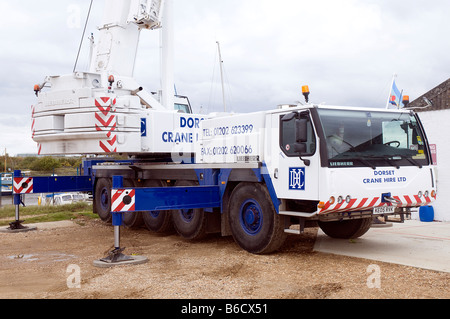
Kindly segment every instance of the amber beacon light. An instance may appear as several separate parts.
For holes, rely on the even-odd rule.
[[[303,86],[302,88],[302,92],[305,98],[306,103],[309,103],[309,99],[310,91],[308,86]]]

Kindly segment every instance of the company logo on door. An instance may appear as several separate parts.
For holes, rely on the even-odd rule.
[[[305,168],[290,168],[289,171],[289,189],[292,190],[299,190],[304,191],[305,189]]]

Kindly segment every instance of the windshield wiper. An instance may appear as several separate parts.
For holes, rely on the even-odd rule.
[[[392,162],[390,158],[386,156],[371,155],[367,156],[367,157],[371,159],[384,160],[391,166],[396,167],[394,168],[398,169],[401,167]]]
[[[346,160],[356,160],[369,167],[373,169],[374,170],[376,170],[376,166],[374,165],[369,161],[362,158],[356,157],[355,158],[354,154],[347,154],[349,155],[343,154],[341,154],[338,156]],[[333,160],[336,159],[335,157]]]
[[[400,157],[400,159],[393,159],[396,160],[405,159],[409,162],[415,166],[419,167],[421,170],[423,167],[423,165],[422,165],[415,160],[413,158],[402,155],[399,155],[395,157]]]
[[[368,166],[374,170],[378,169],[377,168],[376,166],[371,163],[371,162],[361,158],[356,158],[356,160],[360,160],[359,161],[367,166]]]

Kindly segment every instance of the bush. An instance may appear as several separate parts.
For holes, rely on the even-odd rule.
[[[59,160],[51,157],[42,157],[44,158],[39,158],[31,163],[31,165],[30,169],[34,171],[51,171],[60,167],[61,167],[61,164]]]

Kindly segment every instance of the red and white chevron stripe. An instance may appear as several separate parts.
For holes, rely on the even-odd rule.
[[[31,115],[32,113],[31,120],[31,128],[32,138],[34,138],[35,134],[35,116],[34,118],[35,112],[35,106],[33,105],[31,105]]]
[[[424,206],[429,204],[432,202],[432,198],[424,196],[421,198],[417,195],[412,196],[407,195],[400,197],[401,196],[396,196],[392,197],[394,198],[402,203],[403,204],[397,205],[400,207],[415,207]]]
[[[32,138],[34,138],[35,134],[35,120],[36,119],[32,118],[31,128]]]
[[[363,211],[372,210],[377,207],[387,206],[387,203],[383,203],[381,197],[376,197],[374,198],[353,199],[352,198],[348,204],[345,200],[341,203],[337,203],[331,204],[329,200],[320,211],[319,214],[337,213],[342,212]],[[432,199],[429,197],[422,196],[422,199],[417,195],[413,196],[407,195],[402,196],[392,196],[401,203],[396,206],[399,207],[419,207],[427,205],[431,203]]]
[[[95,99],[95,106],[105,115],[112,111],[114,112],[114,105],[115,107],[117,101],[116,98],[108,97],[100,97],[102,98]]]
[[[14,178],[13,183],[13,190],[14,194],[32,194],[33,192],[33,178],[24,178],[18,177],[20,178]]]
[[[35,106],[33,105],[31,105],[31,131],[32,139],[34,139],[36,130],[35,124],[36,126],[35,111]],[[37,143],[38,155],[41,155],[42,149],[42,145],[39,143]]]
[[[120,189],[118,190],[112,190],[112,201],[111,210],[113,213],[126,212],[131,212],[135,211],[135,206],[136,202],[135,195],[135,190],[133,189]]]
[[[116,102],[116,98],[108,97],[102,97],[95,100],[95,105],[99,111],[95,113],[95,122],[96,130],[106,132],[107,140],[103,141],[104,140],[99,141],[99,145],[103,152],[108,153],[117,153],[117,136],[115,133],[117,126],[117,117],[114,113],[116,112],[115,107]]]

